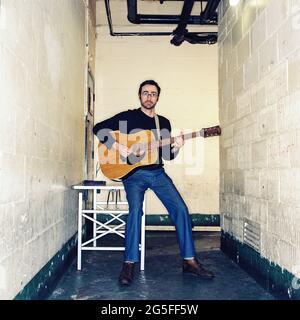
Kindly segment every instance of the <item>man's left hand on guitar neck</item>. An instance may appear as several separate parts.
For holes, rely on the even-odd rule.
[[[172,149],[171,150],[172,153],[176,153],[184,144],[183,132],[181,132],[180,136],[175,137],[174,139],[174,143],[171,144]]]

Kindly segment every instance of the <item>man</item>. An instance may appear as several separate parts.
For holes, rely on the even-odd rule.
[[[164,171],[162,158],[166,160],[173,160],[185,142],[181,136],[175,139],[173,144],[165,146],[159,148],[159,155],[157,163],[136,168],[123,178],[123,182],[129,207],[129,214],[127,220],[125,232],[125,253],[123,267],[119,279],[120,284],[125,285],[131,284],[134,272],[134,263],[139,262],[139,245],[141,230],[141,224],[142,208],[145,191],[149,188],[151,188],[166,208],[176,228],[179,244],[180,252],[183,259],[183,272],[193,274],[203,278],[210,279],[214,277],[213,273],[205,269],[198,261],[195,257],[195,250],[192,235],[191,221],[187,207],[173,183],[171,179]],[[140,84],[138,93],[141,106],[140,108],[119,113],[113,117],[96,124],[93,130],[101,142],[106,144],[109,149],[112,148],[118,151],[124,158],[130,154],[130,149],[126,146],[119,143],[108,132],[118,130],[124,133],[132,133],[139,130],[152,130],[157,138],[157,129],[155,119],[155,108],[159,98],[161,89],[157,83],[153,80],[147,80]],[[160,138],[165,139],[171,137],[171,126],[169,120],[162,116],[158,116],[159,122],[159,126]]]

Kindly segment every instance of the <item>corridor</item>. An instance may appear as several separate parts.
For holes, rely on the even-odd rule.
[[[199,260],[215,273],[215,278],[211,280],[202,280],[192,275],[183,275],[181,271],[181,260],[178,253],[177,240],[174,232],[156,232],[146,231],[146,252],[145,271],[141,272],[138,265],[135,266],[135,281],[130,287],[121,287],[118,283],[118,278],[121,268],[123,252],[87,251],[83,253],[83,263],[81,272],[76,270],[76,258],[72,263],[48,299],[53,300],[275,300],[276,298],[266,291],[250,276],[220,250],[219,232],[194,232],[195,244]],[[112,239],[104,236],[103,245],[111,243]]]
[[[101,300],[105,301],[148,300],[300,300],[300,22],[299,0],[0,0],[0,300],[38,300],[57,301]],[[98,195],[97,190],[79,197],[74,187],[86,181],[97,183],[104,181],[110,186],[120,182],[113,179],[127,177],[119,172],[124,163],[130,167],[148,165],[162,165],[183,198],[191,218],[199,260],[216,274],[214,281],[206,281],[182,274],[176,233],[172,231],[168,211],[152,191],[145,196],[146,244],[145,272],[135,268],[135,280],[131,287],[119,287],[118,280],[124,253],[115,251],[83,251],[82,271],[77,271],[76,262],[78,234],[87,234],[88,224],[79,218],[83,207],[97,219],[109,221],[112,211],[89,205]],[[153,163],[130,163],[129,155],[153,145],[167,147],[181,140],[180,148],[172,148],[175,154],[160,160],[161,148],[153,148],[158,157]],[[122,165],[115,167],[115,156],[109,164],[111,177],[104,169],[111,131],[125,134],[126,139],[113,144],[112,153],[120,156],[120,150],[131,152]],[[172,138],[149,144],[137,139],[130,141],[130,131],[147,133],[149,129],[159,132],[161,127]],[[140,91],[139,85],[150,79],[155,80],[161,90]],[[93,127],[113,118],[120,122],[95,133]],[[142,118],[122,118],[133,110]],[[107,205],[110,198],[101,193],[102,199]],[[109,236],[102,241],[118,243]],[[170,196],[173,205],[177,199]]]

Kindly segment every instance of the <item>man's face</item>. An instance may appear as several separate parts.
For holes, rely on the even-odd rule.
[[[140,99],[141,105],[145,108],[149,110],[154,108],[158,100],[158,92],[156,86],[152,85],[144,85],[141,90]]]

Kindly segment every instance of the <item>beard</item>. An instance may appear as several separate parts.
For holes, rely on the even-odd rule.
[[[149,110],[151,110],[151,109],[155,108],[156,104],[156,103],[150,101],[142,102],[141,100],[141,105],[145,108]]]

